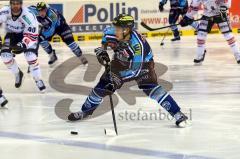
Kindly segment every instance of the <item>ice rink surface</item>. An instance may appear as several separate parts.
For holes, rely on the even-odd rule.
[[[166,65],[168,69],[160,78],[173,84],[172,94],[185,112],[192,118],[192,126],[184,129],[176,128],[173,120],[154,118],[144,118],[144,114],[158,113],[162,108],[146,97],[138,97],[135,104],[127,101],[122,98],[132,98],[132,91],[125,91],[121,95],[117,94],[118,103],[115,108],[119,133],[118,137],[109,137],[104,135],[104,128],[113,128],[111,111],[100,116],[81,122],[71,123],[61,119],[58,114],[57,103],[66,98],[72,99],[71,111],[79,110],[91,88],[95,85],[103,69],[99,72],[93,71],[88,72],[88,82],[83,78],[88,66],[78,66],[68,74],[63,83],[72,84],[72,88],[80,89],[79,85],[86,86],[84,90],[75,90],[71,93],[64,92],[65,88],[61,89],[61,83],[57,91],[52,85],[57,85],[57,81],[49,85],[49,77],[53,71],[65,61],[74,56],[64,44],[54,44],[59,60],[53,68],[47,65],[48,57],[40,48],[39,58],[44,80],[48,88],[45,94],[39,93],[30,75],[26,74],[27,65],[23,55],[18,55],[16,59],[21,68],[25,73],[24,83],[21,89],[14,89],[14,78],[1,61],[0,66],[0,83],[9,102],[7,108],[0,109],[0,159],[15,159],[19,158],[30,159],[74,159],[78,158],[87,159],[123,159],[152,159],[156,158],[167,159],[208,159],[212,158],[239,159],[240,139],[240,66],[236,62],[227,44],[221,35],[210,35],[207,44],[208,52],[202,66],[194,66],[193,61],[196,50],[196,37],[183,37],[181,42],[171,43],[168,37],[163,47],[160,46],[160,38],[149,40],[155,56],[155,62]],[[92,57],[93,51],[101,42],[81,42],[80,44],[87,57]],[[125,113],[137,115],[133,120]],[[70,135],[71,130],[78,131],[78,135]],[[104,102],[104,107],[109,107],[108,102]],[[54,78],[62,78],[62,76],[54,76]],[[98,64],[94,67],[100,68]],[[76,93],[80,91],[84,93]]]

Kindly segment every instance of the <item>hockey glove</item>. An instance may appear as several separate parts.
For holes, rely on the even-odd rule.
[[[220,6],[220,13],[222,14],[220,14],[223,21],[227,21],[228,19],[228,8],[225,6]]]
[[[94,51],[96,54],[98,60],[100,64],[105,66],[106,64],[110,62],[110,59],[108,54],[106,50],[103,49],[105,48],[100,47],[98,49],[97,47]]]
[[[17,45],[13,46],[12,48],[12,52],[15,54],[19,54],[25,51],[26,49],[26,45],[22,42],[18,42]]]
[[[222,14],[226,14],[228,10],[229,9],[225,6],[220,6],[220,11]]]
[[[107,84],[105,88],[106,89],[109,91],[113,92],[117,89],[121,88],[121,87],[123,83],[122,79],[117,75],[115,73],[111,72],[109,72],[108,75],[108,77],[110,81],[111,82]]]
[[[162,12],[164,11],[164,3],[163,5],[160,1],[159,6],[159,11]]]

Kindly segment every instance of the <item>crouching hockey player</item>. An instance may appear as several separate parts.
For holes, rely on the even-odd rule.
[[[139,89],[142,89],[145,94],[154,100],[155,100],[169,112],[176,120],[176,125],[182,127],[186,125],[188,119],[180,110],[179,106],[169,94],[169,93],[164,90],[162,86],[158,85],[157,78],[154,68],[154,64],[153,55],[150,47],[147,41],[138,33],[134,29],[134,21],[133,17],[128,15],[121,14],[115,18],[113,22],[114,27],[107,28],[104,32],[104,36],[102,42],[103,45],[95,50],[98,61],[103,65],[110,62],[110,71],[105,71],[97,85],[93,88],[90,94],[82,106],[81,111],[75,113],[71,113],[68,117],[69,120],[72,121],[82,120],[92,114],[97,107],[102,103],[104,97],[115,92],[115,90],[120,89],[124,83],[129,81],[136,80],[138,84]],[[114,57],[111,62],[108,54],[106,51],[106,47],[111,47],[114,52]]]
[[[50,59],[48,63],[50,65],[57,61],[57,57],[55,51],[49,42],[55,34],[59,35],[66,44],[72,51],[79,58],[83,64],[87,64],[88,62],[86,58],[82,55],[82,51],[78,45],[74,40],[72,32],[63,15],[56,10],[49,7],[44,2],[40,2],[36,5],[38,6],[32,6],[28,8],[33,11],[42,27],[39,38],[39,42],[40,44],[43,48],[49,55]]]
[[[32,14],[28,8],[22,7],[22,0],[10,0],[10,6],[6,6],[0,9],[0,24],[5,22],[6,26],[6,34],[2,48],[1,53],[1,57],[4,63],[7,67],[15,76],[15,87],[18,88],[22,85],[23,73],[19,68],[14,58],[14,53],[19,53],[24,52],[25,59],[26,59],[29,65],[30,71],[34,79],[39,90],[43,92],[46,88],[42,80],[40,67],[38,63],[37,53],[38,39],[38,23],[36,18],[34,14]]]
[[[201,4],[204,8],[204,12],[200,22],[197,37],[197,44],[198,44],[196,57],[194,60],[195,63],[200,63],[204,61],[206,50],[205,52],[207,34],[210,32],[214,24],[217,24],[224,37],[230,46],[238,64],[240,64],[240,52],[239,47],[232,33],[231,25],[229,20],[228,11],[231,5],[231,0],[225,1],[227,0],[217,1],[217,2],[210,0],[193,0],[190,7],[189,11],[184,17],[181,22],[180,21],[181,26],[186,26],[192,23],[194,21],[193,20],[195,13],[196,15]]]
[[[172,25],[176,24],[177,20],[179,19],[180,15],[183,16],[187,13],[188,9],[188,1],[186,0],[170,0],[168,1],[170,1],[170,9],[171,7],[169,14],[169,24]],[[174,36],[175,37],[171,40],[174,41],[180,40],[180,34],[177,26],[172,26],[171,28]],[[160,12],[163,12],[164,10],[164,6],[167,2],[168,0],[162,0],[160,0],[159,4],[159,8]],[[198,29],[198,24],[199,23],[195,22],[190,25],[196,30]]]

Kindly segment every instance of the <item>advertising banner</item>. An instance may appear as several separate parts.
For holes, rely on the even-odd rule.
[[[159,32],[150,32],[141,26],[140,23],[142,21],[154,28],[155,27],[167,26],[170,7],[169,1],[164,7],[164,11],[160,13],[158,8],[159,0],[144,1],[134,0],[118,0],[120,1],[112,0],[55,0],[54,2],[49,0],[45,0],[50,6],[56,9],[63,14],[72,29],[73,33],[78,34],[75,38],[77,40],[88,40],[97,39],[101,38],[101,34],[104,28],[111,25],[111,21],[120,13],[125,13],[129,14],[133,16],[136,22],[136,27],[140,32],[144,33],[150,37],[155,36],[161,36],[166,33],[166,29]],[[232,6],[230,10],[230,20],[233,27],[236,31],[240,26],[240,5],[239,0],[232,0]],[[181,34],[186,35],[194,35],[194,30],[190,27],[183,27],[185,28],[180,28]],[[26,6],[35,4],[40,1],[23,1]],[[8,4],[10,2],[0,2],[1,6]],[[197,18],[201,18],[202,10],[201,9]],[[212,31],[215,33],[219,33],[218,29],[217,31]],[[84,36],[90,34],[95,36]],[[171,35],[170,31],[167,35]],[[215,25],[214,29],[217,29]]]

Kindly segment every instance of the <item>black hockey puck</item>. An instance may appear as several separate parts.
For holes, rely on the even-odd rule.
[[[71,134],[74,135],[78,135],[78,132],[74,131],[71,131]]]
[[[162,46],[165,44],[163,43],[159,44]]]

